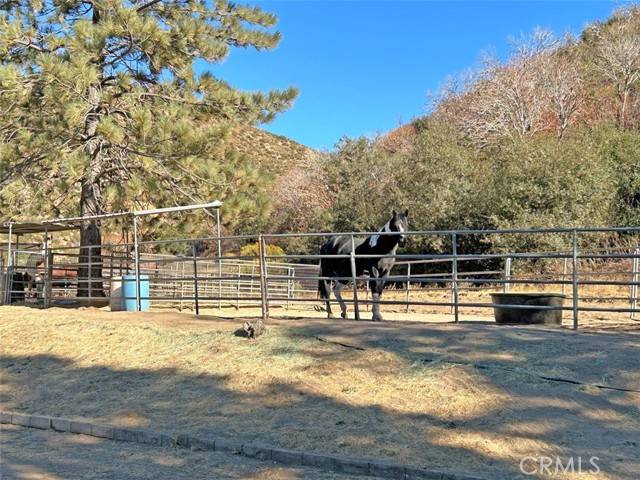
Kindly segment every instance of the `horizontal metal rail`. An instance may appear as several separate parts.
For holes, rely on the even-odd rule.
[[[495,235],[518,234],[549,234],[553,233],[570,235],[574,232],[581,233],[621,233],[640,232],[640,226],[633,227],[589,227],[567,228],[515,229],[469,229],[447,230],[419,230],[403,232],[404,235],[411,236],[449,236],[453,234],[460,235]],[[367,232],[355,231],[349,232],[318,232],[296,233],[282,233],[262,234],[266,238],[316,237],[337,236],[356,236],[360,237],[374,235],[397,235],[397,232],[392,232],[370,231]]]

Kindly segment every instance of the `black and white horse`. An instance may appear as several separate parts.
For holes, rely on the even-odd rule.
[[[369,274],[369,284],[372,295],[372,320],[381,322],[382,318],[380,313],[379,300],[384,288],[386,279],[395,263],[395,258],[387,256],[396,254],[397,248],[405,245],[406,241],[405,233],[408,229],[408,210],[398,213],[394,210],[391,218],[380,231],[388,234],[376,234],[363,239],[355,239],[356,269],[356,276]],[[332,290],[340,305],[342,318],[347,318],[347,309],[341,295],[342,289],[350,280],[319,280],[319,287],[320,297],[325,300],[328,317],[332,317],[330,301],[330,295]],[[320,265],[320,277],[352,277],[350,258],[321,258]],[[320,254],[325,255],[347,255],[351,253],[351,236],[333,236],[321,247]],[[357,258],[357,255],[380,255],[380,257]]]

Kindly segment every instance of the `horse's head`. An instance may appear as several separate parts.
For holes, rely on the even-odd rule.
[[[389,222],[389,227],[391,231],[399,233],[399,238],[398,245],[401,247],[405,246],[407,239],[405,232],[409,231],[408,230],[408,209],[405,209],[404,212],[396,212],[394,209],[392,218]]]

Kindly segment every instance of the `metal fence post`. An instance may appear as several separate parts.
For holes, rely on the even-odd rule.
[[[351,249],[350,256],[351,272],[353,287],[354,313],[355,320],[360,320],[359,305],[358,301],[357,288],[357,284],[356,280],[357,276],[356,262],[355,253],[355,241],[353,233],[351,236]]]
[[[111,281],[113,277],[114,261],[115,252],[114,252],[113,248],[111,248],[110,257],[109,280]]]
[[[250,296],[253,296],[254,290],[255,269],[255,265],[252,265],[251,269],[250,286]]]
[[[458,280],[457,239],[457,233],[452,233],[452,278],[453,301],[454,307],[454,319],[457,324],[459,322],[458,287]]]
[[[199,301],[198,280],[197,263],[196,246],[194,242],[192,245],[193,272],[194,278],[194,289],[195,309],[196,315],[199,315]]]
[[[292,294],[291,292],[292,290],[293,279],[292,281],[294,271],[292,267],[288,267],[287,270],[287,298],[286,309],[288,310],[290,307],[290,302]]]
[[[7,263],[5,283],[5,304],[11,304],[11,290],[13,289],[12,284],[12,276],[13,278],[12,269],[13,264],[12,257],[12,241],[13,237],[12,230],[12,223],[9,223],[8,228],[8,240],[7,259]]]
[[[507,294],[510,290],[511,269],[512,263],[512,258],[508,256],[505,260],[505,265],[504,278],[505,282],[503,286],[503,292]]]
[[[410,289],[411,269],[411,263],[407,263],[407,272],[406,293],[406,308],[405,310],[408,314],[409,310],[409,303]]]
[[[240,295],[241,285],[241,266],[239,263],[238,268],[237,277],[236,296],[237,294],[236,303],[236,310],[239,310]]]
[[[456,305],[453,277],[453,260],[451,260],[452,266],[451,265],[452,270],[451,274],[450,291],[450,314],[453,314],[455,310],[455,303]]]
[[[43,306],[45,309],[49,307],[48,282],[49,284],[49,258],[48,235],[48,231],[45,227],[44,252],[44,261],[43,284],[43,288],[42,292],[43,298]]]
[[[634,253],[635,253],[632,263],[632,274],[631,297],[631,307],[632,311],[630,315],[631,320],[637,320],[638,297],[638,285],[637,285],[640,276],[639,272],[640,268],[640,258],[637,256],[640,255],[640,249],[636,249]]]
[[[209,276],[209,265],[205,261],[204,266],[204,276],[207,277]],[[208,292],[209,282],[205,280],[203,287],[202,285],[202,290],[204,290],[205,296]],[[211,284],[211,296],[213,297],[215,294],[215,285]],[[195,302],[192,307],[195,308]],[[200,284],[199,286],[199,291],[200,289]],[[219,297],[222,295],[218,295]]]
[[[92,290],[93,286],[92,279],[92,252],[93,246],[89,246],[88,253],[88,276],[87,280],[88,286],[88,305],[91,306],[92,300]]]
[[[565,295],[566,289],[566,283],[565,285],[568,269],[568,258],[565,257],[563,260],[563,265],[562,282],[562,295]]]
[[[222,262],[221,239],[220,211],[220,208],[216,208],[216,223],[217,243],[218,263],[217,261],[218,271],[218,309],[222,309],[221,308],[222,299],[221,301],[222,294]]]
[[[7,267],[11,267],[13,263],[12,260],[12,239],[13,241],[12,223],[9,223],[8,228],[8,238],[7,259]]]
[[[136,298],[136,311],[141,311],[140,284],[140,257],[138,237],[137,218],[134,214],[133,216],[134,246],[134,258],[135,266]]]
[[[187,263],[183,261],[182,264],[182,274],[179,284],[180,282],[180,296],[179,311],[182,311],[183,307],[184,292],[185,268],[185,263]]]
[[[573,329],[577,330],[578,326],[579,318],[579,311],[578,272],[578,245],[577,230],[573,229],[572,241],[573,245],[572,250],[572,268],[573,304]]]
[[[47,257],[47,264],[46,268],[47,282],[44,284],[47,289],[47,303],[49,307],[52,303],[53,297],[53,267],[55,264],[54,257],[54,253],[50,248]]]
[[[262,319],[266,322],[269,316],[268,301],[267,271],[266,258],[266,248],[263,235],[261,233],[258,240],[259,246],[260,284],[261,300]]]

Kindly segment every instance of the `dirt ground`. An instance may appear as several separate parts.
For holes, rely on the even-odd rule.
[[[446,304],[452,301],[450,290],[444,288],[434,289],[423,289],[412,287],[408,296],[406,290],[386,288],[382,297],[383,302],[396,302],[400,304],[383,304],[381,308],[385,320],[405,322],[409,319],[416,322],[445,323],[454,322],[453,307],[442,305],[429,305],[411,304],[407,307],[406,302],[421,302]],[[598,285],[596,286],[582,286],[580,290],[580,308],[609,308],[628,309],[630,305],[628,289],[622,286]],[[326,318],[326,313],[315,308],[321,305],[315,292],[304,292],[304,294],[296,294],[293,300],[270,300],[270,315],[279,318]],[[581,311],[579,317],[579,327],[636,330],[640,329],[640,320],[632,321],[628,312],[615,312]],[[217,300],[200,301],[200,312],[226,318],[257,317],[261,315],[260,302],[222,302],[219,309]],[[459,304],[491,304],[491,294],[502,292],[501,288],[482,287],[475,289],[462,289],[459,294]],[[465,321],[494,323],[494,312],[492,307],[465,306],[459,308],[459,318]],[[511,287],[510,292],[543,292],[559,294],[563,291],[554,285],[540,285],[518,284]],[[363,290],[358,290],[360,316],[362,320],[371,320],[370,305],[366,302],[372,298]],[[566,298],[564,305],[566,309],[563,313],[563,326],[573,326],[572,299]],[[353,294],[351,288],[345,288],[342,295],[347,303],[349,319],[354,317]],[[178,311],[176,302],[154,302],[154,311]],[[336,300],[332,296],[332,308],[335,316],[340,317],[340,309]],[[185,301],[183,305],[183,312],[194,312],[194,303]],[[570,295],[570,288],[566,288],[565,294]]]
[[[114,313],[93,309],[43,311],[21,307],[1,307],[0,311],[1,361],[0,407],[8,410],[91,419],[112,423],[235,437],[278,446],[389,460],[447,470],[472,472],[493,478],[513,478],[520,475],[520,461],[525,457],[557,457],[565,461],[598,457],[599,475],[584,473],[537,474],[528,478],[603,479],[636,479],[640,466],[640,332],[611,328],[607,331],[555,329],[532,327],[503,327],[484,323],[436,324],[401,322],[380,323],[314,319],[272,320],[266,336],[254,342],[233,335],[241,321],[173,313]]]
[[[328,473],[306,468],[285,468],[272,464],[220,453],[191,451],[183,449],[159,449],[143,445],[108,441],[93,437],[37,430],[3,424],[0,429],[1,436],[0,449],[0,478],[7,480],[72,480],[76,479],[99,480],[189,480],[202,478],[229,479],[280,480],[308,479],[313,480],[353,480],[367,478]]]

